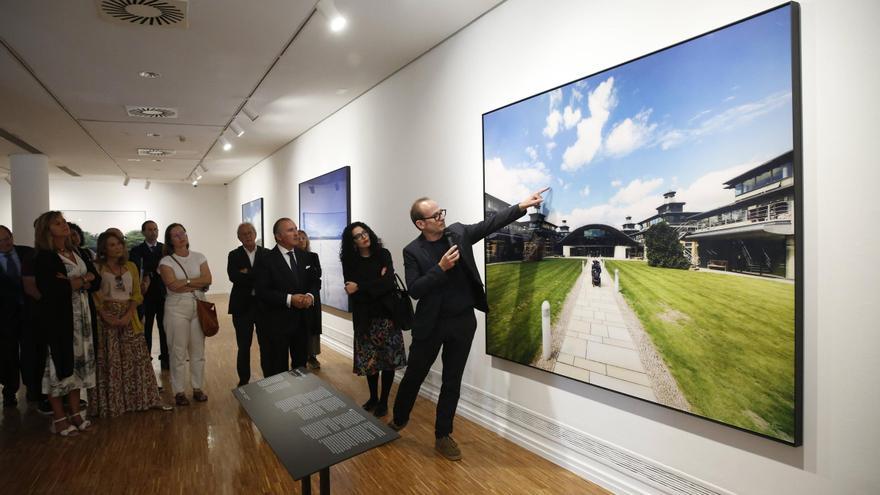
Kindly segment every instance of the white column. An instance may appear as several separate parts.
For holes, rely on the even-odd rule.
[[[33,246],[34,238],[33,222],[41,214],[49,210],[49,183],[48,176],[49,166],[47,156],[40,154],[14,154],[9,156],[11,168],[11,199],[12,227],[16,244]]]
[[[795,244],[795,240],[794,236],[786,236],[786,253],[785,276],[788,279],[793,280],[795,277],[795,251],[796,253]]]

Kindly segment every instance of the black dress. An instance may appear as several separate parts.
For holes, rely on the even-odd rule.
[[[391,255],[385,248],[370,257],[357,256],[353,259],[343,261],[343,270],[344,280],[358,283],[358,291],[348,297],[353,316],[354,342],[353,373],[360,375],[373,375],[385,370],[395,370],[406,366],[406,357],[402,333],[392,321],[394,271]],[[387,271],[381,276],[382,268]]]

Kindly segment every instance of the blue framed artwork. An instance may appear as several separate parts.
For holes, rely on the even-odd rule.
[[[245,222],[253,224],[256,231],[256,244],[265,247],[264,243],[263,208],[263,198],[257,198],[255,200],[242,204],[242,222],[245,223]]]
[[[299,186],[299,228],[308,234],[312,252],[319,254],[322,271],[321,303],[343,311],[348,311],[348,297],[344,290],[344,282],[341,263],[339,259],[339,250],[342,232],[350,222],[350,167],[346,166],[298,184]]]

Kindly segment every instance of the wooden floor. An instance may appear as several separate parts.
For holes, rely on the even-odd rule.
[[[222,314],[220,334],[207,340],[206,391],[210,401],[176,409],[171,412],[153,411],[127,414],[118,418],[98,420],[90,431],[68,439],[48,433],[49,419],[21,400],[17,409],[4,409],[0,421],[0,491],[4,494],[46,493],[81,494],[130,493],[170,494],[259,493],[282,494],[300,493],[299,483],[292,480],[230,392],[237,382],[235,367],[236,344],[230,318]],[[336,494],[462,493],[599,494],[607,491],[459,416],[454,436],[464,453],[462,462],[447,461],[433,450],[434,404],[420,397],[401,439],[331,467],[331,491]],[[351,373],[351,359],[325,346],[320,357],[322,365],[319,375],[360,403],[368,396],[364,379]],[[171,401],[169,374],[163,371],[164,399]],[[255,379],[259,376],[256,340],[251,353]],[[226,301],[222,296],[214,299],[225,313]],[[313,493],[318,493],[317,475],[312,477]]]

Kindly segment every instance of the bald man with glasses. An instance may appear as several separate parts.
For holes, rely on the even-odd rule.
[[[446,210],[439,207],[435,201],[427,197],[418,198],[411,207],[410,218],[421,234],[403,250],[406,279],[410,296],[418,300],[412,331],[412,340],[407,368],[395,399],[393,420],[388,425],[398,431],[406,426],[419,389],[437,356],[442,351],[442,386],[437,405],[435,425],[435,449],[449,460],[461,460],[461,451],[451,436],[455,412],[459,397],[462,377],[476,328],[474,308],[487,313],[488,304],[484,288],[475,263],[472,246],[490,234],[510,224],[523,215],[529,207],[540,205],[543,200],[541,194],[549,188],[545,188],[532,194],[524,200],[478,223],[467,225],[456,223],[447,227],[445,222]]]

